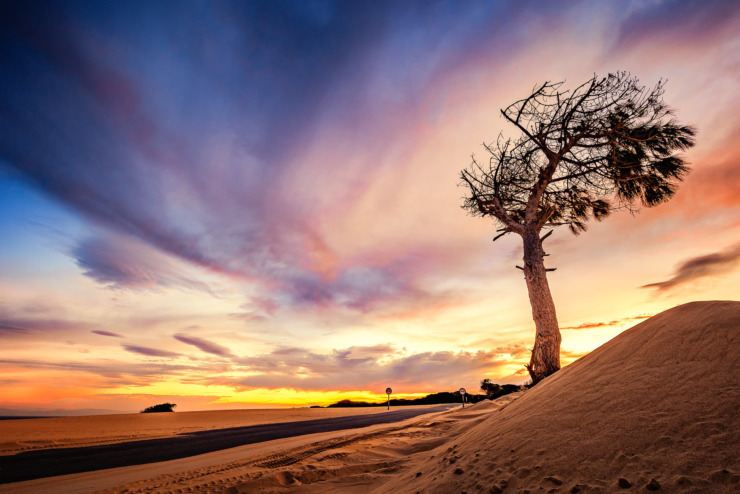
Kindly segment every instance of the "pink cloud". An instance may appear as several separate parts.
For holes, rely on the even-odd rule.
[[[654,288],[661,292],[671,290],[681,285],[688,284],[698,279],[712,276],[716,276],[724,274],[733,270],[740,264],[740,244],[726,248],[725,250],[696,257],[684,261],[677,267],[673,276],[666,281],[653,283],[642,286],[642,288]]]

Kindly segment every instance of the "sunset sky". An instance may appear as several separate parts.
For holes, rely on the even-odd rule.
[[[520,263],[522,242],[512,236],[494,242],[494,222],[464,214],[458,172],[507,126],[498,111],[546,80],[564,80],[570,88],[595,75],[627,69],[648,87],[667,79],[665,98],[680,122],[698,128],[697,144],[686,156],[693,169],[671,202],[636,215],[616,214],[577,237],[560,229],[545,243],[551,286],[563,335],[563,364],[570,362],[650,315],[691,300],[740,299],[740,1],[612,1],[608,2],[428,1],[1,2],[0,10],[0,407],[21,410],[97,409],[135,411],[167,399],[183,410],[331,403],[340,399],[379,399],[388,385],[400,396],[477,387],[483,377],[502,383],[523,383],[535,332]]]

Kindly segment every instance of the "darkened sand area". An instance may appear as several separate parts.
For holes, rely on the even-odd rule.
[[[276,423],[378,413],[386,411],[383,407],[366,408],[314,408],[258,409],[137,414],[125,414],[8,420],[0,421],[0,456],[31,450],[67,447],[82,447],[146,439],[162,438],[192,432]]]
[[[740,492],[740,302],[702,302],[680,306],[640,323],[528,391],[472,406],[353,431],[331,432],[240,447],[173,461],[1,485],[0,492],[219,492],[378,493],[621,492]]]
[[[73,448],[54,448],[22,452],[12,455],[0,455],[0,483],[10,483],[40,478],[179,459],[245,445],[286,438],[332,431],[340,431],[396,422],[421,415],[447,410],[455,405],[448,404],[434,407],[411,407],[379,413],[341,416],[320,419],[273,423],[221,429],[201,430],[168,437]],[[40,470],[37,465],[45,465]]]

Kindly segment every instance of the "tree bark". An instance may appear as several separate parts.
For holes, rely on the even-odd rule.
[[[523,235],[524,257],[524,273],[536,329],[536,336],[530,362],[527,368],[534,384],[560,369],[560,351],[561,337],[554,304],[547,279],[544,263],[544,253],[538,231],[529,228]]]

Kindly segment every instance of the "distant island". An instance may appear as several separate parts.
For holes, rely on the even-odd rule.
[[[174,409],[177,405],[173,403],[163,403],[161,404],[153,405],[141,411],[140,413],[157,413],[170,412],[174,412]]]

